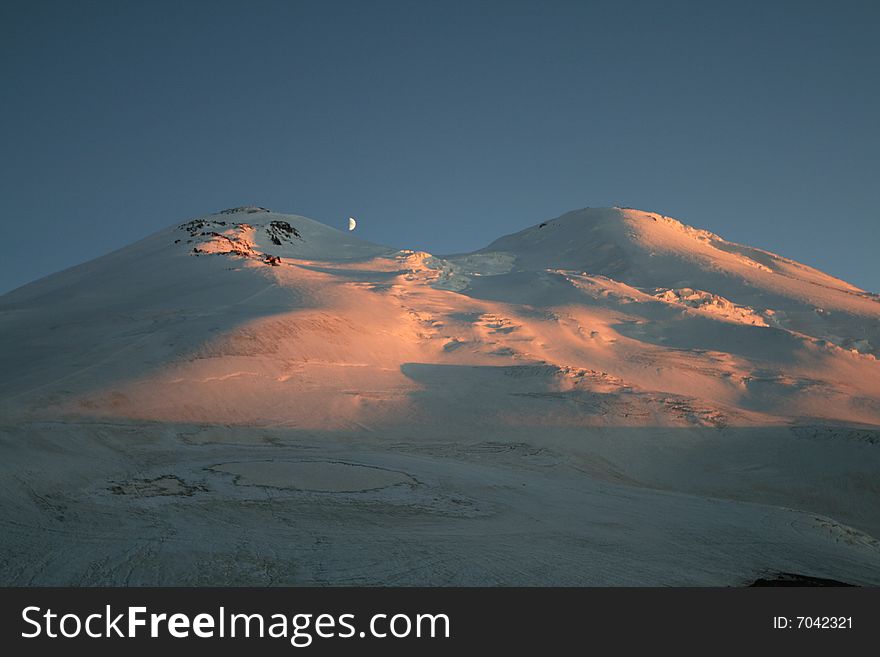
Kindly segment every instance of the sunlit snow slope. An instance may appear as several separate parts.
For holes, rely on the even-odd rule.
[[[2,297],[2,377],[3,403],[21,410],[51,406],[60,414],[110,415],[144,419],[279,425],[301,427],[458,423],[464,429],[487,422],[504,425],[740,425],[823,420],[880,425],[880,369],[874,355],[880,342],[880,302],[877,297],[821,272],[768,252],[734,244],[661,215],[620,208],[581,210],[500,239],[478,252],[445,258],[377,246],[305,218],[246,207],[200,218],[164,231],[107,256],[24,287]]]

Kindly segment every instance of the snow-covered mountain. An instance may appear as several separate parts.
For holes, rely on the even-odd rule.
[[[577,211],[498,240],[476,253],[443,258],[379,246],[305,218],[246,207],[192,220],[99,259],[16,290],[1,299],[3,330],[18,339],[2,353],[4,398],[44,408],[49,401],[61,411],[163,420],[349,427],[375,422],[435,422],[434,415],[454,412],[418,396],[460,374],[462,400],[438,393],[459,412],[474,403],[503,423],[522,413],[546,422],[586,425],[706,425],[830,421],[880,424],[880,381],[875,353],[880,341],[880,299],[838,279],[768,252],[738,245],[656,214],[614,208]],[[553,394],[573,404],[518,399],[516,414],[498,399],[487,405],[463,390],[480,376],[500,377],[503,397],[509,367],[530,375],[518,385],[537,395]],[[285,399],[315,399],[303,409]],[[601,400],[601,410],[581,408]]]
[[[461,540],[447,544],[450,562],[491,549],[511,552],[508,568],[485,562],[463,576],[441,568],[398,579],[375,565],[352,566],[339,551],[329,575],[313,559],[299,581],[282,568],[272,581],[340,582],[516,583],[733,583],[773,568],[880,583],[880,515],[875,480],[880,471],[880,298],[820,271],[757,248],[741,246],[659,214],[619,208],[581,209],[502,238],[474,253],[445,256],[391,249],[296,215],[245,206],[187,221],[105,256],[0,296],[0,395],[6,468],[20,473],[0,497],[11,548],[56,550],[59,559],[31,569],[8,562],[1,571],[6,582],[118,581],[127,568],[143,583],[187,581],[163,554],[139,561],[117,555],[105,580],[84,553],[80,571],[59,557],[87,533],[63,541],[34,519],[70,507],[119,519],[128,491],[140,491],[120,545],[145,547],[136,534],[149,517],[175,536],[187,531],[161,514],[188,519],[219,495],[253,528],[247,509],[255,490],[272,491],[296,507],[310,501],[334,518],[340,505],[372,504],[397,531],[393,514],[425,515],[433,529],[454,527]],[[759,546],[727,571],[716,558],[685,551],[659,525],[603,535],[634,550],[647,531],[661,543],[643,570],[631,575],[632,558],[604,556],[600,567],[561,578],[554,569],[579,567],[572,535],[558,545],[546,536],[574,524],[611,522],[624,505],[640,523],[663,507],[672,526],[699,525],[703,542],[727,535],[710,517],[719,503],[730,513],[725,522]],[[498,538],[544,503],[559,506],[558,522],[530,536],[563,561],[527,578],[520,569],[527,553]],[[394,484],[339,491],[353,473],[313,472],[319,462],[400,472]],[[399,573],[412,566],[428,535],[401,550]],[[298,476],[329,485],[324,498],[296,484]],[[363,539],[381,554],[384,543],[364,529]],[[498,535],[483,546],[475,537],[489,527]],[[263,583],[265,577],[238,572],[242,583]],[[584,512],[585,495],[605,511]],[[310,473],[282,470],[306,462]],[[822,567],[830,555],[847,565]],[[535,492],[526,502],[520,484]],[[772,530],[755,520],[764,513]],[[174,509],[155,505],[173,499]]]

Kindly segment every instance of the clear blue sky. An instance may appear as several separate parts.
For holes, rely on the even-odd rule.
[[[392,245],[444,253],[477,249],[497,237],[579,207],[619,205],[657,210],[731,239],[781,253],[880,292],[880,2],[545,1],[321,2],[216,1],[60,2],[4,0],[0,5],[0,185],[3,237],[0,292],[109,251],[185,218],[243,204],[258,204],[343,227],[349,213],[359,217],[361,237]]]

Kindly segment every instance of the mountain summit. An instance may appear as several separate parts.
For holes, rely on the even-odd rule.
[[[625,208],[588,208],[567,213],[558,218],[501,238],[486,247],[483,252],[502,251],[516,254],[516,266],[526,269],[575,269],[616,278],[630,285],[682,287],[693,285],[721,285],[732,291],[735,285],[727,279],[769,290],[785,287],[784,283],[771,278],[768,274],[777,274],[804,283],[862,294],[858,288],[819,271],[766,251],[729,242],[711,232],[691,227],[664,215]]]

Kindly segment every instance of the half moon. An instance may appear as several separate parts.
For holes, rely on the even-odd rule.
[[[353,231],[356,227],[357,223],[356,221],[353,217],[349,217],[349,231]]]

